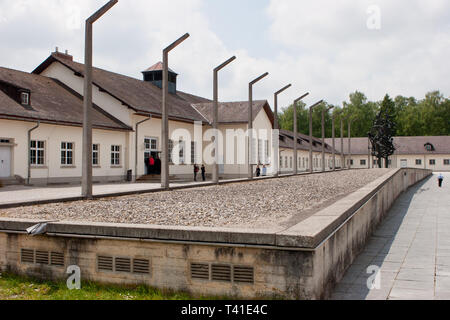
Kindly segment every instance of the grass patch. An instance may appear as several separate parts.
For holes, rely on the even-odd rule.
[[[82,282],[81,290],[69,290],[63,281],[58,282],[44,281],[27,277],[20,276],[9,273],[4,273],[0,275],[0,300],[190,300],[194,299],[209,300],[225,299],[227,298],[213,297],[194,296],[187,293],[170,291],[171,290],[161,290],[142,285],[136,286],[128,286],[106,285],[89,282]]]

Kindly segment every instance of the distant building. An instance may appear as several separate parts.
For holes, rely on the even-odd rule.
[[[394,137],[394,144],[396,148],[396,152],[389,159],[389,167],[394,168],[400,168],[405,167],[430,169],[434,171],[450,171],[450,136],[420,136],[416,137]],[[352,168],[369,168],[375,168],[378,166],[376,157],[371,156],[371,146],[368,138],[351,138],[351,157],[349,157],[348,146],[348,138],[344,140],[344,151],[346,158],[346,163],[352,162]],[[340,153],[341,147],[341,143],[340,139],[336,139],[336,148]],[[331,139],[326,139],[326,143],[331,143]],[[384,168],[385,164],[383,159],[382,165]]]

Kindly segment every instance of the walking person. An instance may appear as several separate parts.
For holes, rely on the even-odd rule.
[[[195,164],[194,167],[194,180],[196,183],[197,179],[197,173],[199,172],[199,168],[197,164]]]
[[[441,172],[438,177],[438,183],[440,188],[442,188],[444,177]]]
[[[204,164],[202,164],[201,171],[202,177],[202,179],[205,183],[206,179],[206,169]]]

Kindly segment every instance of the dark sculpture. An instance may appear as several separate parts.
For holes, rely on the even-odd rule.
[[[378,159],[378,164],[379,168],[383,168],[382,167],[381,159],[385,159],[385,167],[388,168],[389,164],[388,160],[391,155],[393,155],[396,149],[393,142],[393,137],[395,133],[395,128],[396,126],[389,113],[389,97],[387,101],[385,97],[385,100],[380,111],[376,117],[373,126],[371,130],[368,134],[369,139],[372,145],[372,155]],[[388,106],[384,107],[386,101]]]

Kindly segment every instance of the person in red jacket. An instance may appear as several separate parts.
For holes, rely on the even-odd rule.
[[[155,171],[155,160],[152,155],[149,159],[149,174],[153,174]]]

